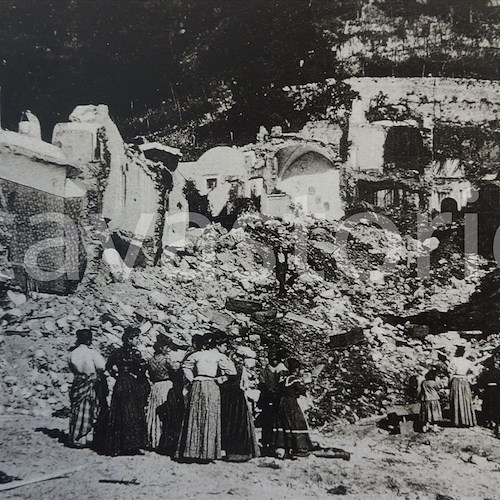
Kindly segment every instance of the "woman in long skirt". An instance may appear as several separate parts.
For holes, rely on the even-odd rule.
[[[99,443],[99,436],[96,432],[99,423],[107,408],[105,396],[101,398],[101,393],[108,391],[104,374],[105,360],[97,350],[91,348],[92,340],[92,332],[86,328],[76,331],[77,341],[71,352],[69,359],[69,366],[74,376],[73,382],[69,391],[71,407],[69,438],[70,446],[85,446],[93,443],[96,447]]]
[[[288,360],[288,366],[290,375],[286,376],[280,381],[279,388],[279,400],[275,417],[275,422],[273,432],[273,442],[278,458],[283,458],[287,455],[290,456],[307,456],[313,447],[309,434],[307,422],[301,408],[298,403],[297,398],[305,393],[305,389],[300,376],[301,365],[297,359],[293,358]]]
[[[171,349],[175,348],[175,344],[165,335],[159,334],[154,345],[155,353],[149,362],[149,373],[152,384],[147,413],[147,420],[149,444],[151,448],[156,450],[158,448],[162,434],[162,420],[159,414],[159,408],[163,407],[167,400],[170,392],[173,387],[173,382],[171,378],[171,374],[174,369],[179,367],[179,362],[176,367],[171,355]]]
[[[148,402],[149,384],[145,374],[147,369],[147,365],[136,348],[137,340],[140,330],[132,327],[127,327],[122,337],[123,346],[112,353],[107,362],[106,367],[110,374],[116,378],[111,401],[108,430],[106,438],[106,453],[115,456],[121,454],[140,454],[141,449],[147,448],[148,442],[145,408]]]
[[[242,462],[260,456],[259,448],[255,432],[255,428],[251,410],[245,391],[248,387],[249,378],[244,363],[244,359],[236,352],[235,357],[236,375],[228,377],[228,380],[220,386],[221,396],[222,447],[226,454],[226,459],[229,461]],[[219,344],[219,349],[225,349],[225,344]]]
[[[261,411],[258,418],[262,432],[261,443],[263,455],[267,455],[274,454],[273,443],[273,430],[278,400],[278,390],[280,378],[285,375],[288,371],[287,367],[281,362],[281,357],[276,352],[269,352],[269,362],[264,368],[261,373],[259,386],[260,392],[260,396],[257,404]]]
[[[449,370],[451,378],[450,391],[450,405],[452,424],[458,427],[468,427],[477,425],[475,411],[473,405],[471,387],[467,377],[473,363],[464,357],[465,349],[461,346],[457,348],[455,358],[452,359]]]
[[[157,411],[162,424],[162,431],[158,447],[156,452],[173,457],[174,457],[182,427],[183,419],[185,411],[185,405],[183,391],[183,387],[184,377],[182,367],[176,370],[172,369],[170,373],[170,379],[173,385],[169,392],[166,400],[164,404],[158,407]]]
[[[211,334],[207,334],[203,349],[190,355],[183,364],[184,374],[187,380],[192,382],[186,413],[175,457],[182,461],[194,461],[205,463],[221,458],[221,405],[219,384],[227,380],[227,376],[236,374],[235,366],[227,357],[215,348],[215,337]]]

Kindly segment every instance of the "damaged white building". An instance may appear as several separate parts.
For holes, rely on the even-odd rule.
[[[8,258],[17,282],[26,290],[66,293],[74,289],[82,277],[86,266],[86,256],[82,236],[84,226],[107,234],[108,244],[124,258],[131,244],[141,248],[142,255],[149,254],[152,260],[158,261],[164,247],[183,246],[188,222],[188,205],[183,193],[184,182],[176,171],[181,154],[179,150],[156,143],[144,144],[139,147],[125,144],[105,105],[77,106],[67,121],[54,126],[52,145],[40,139],[40,124],[34,115],[27,111],[20,124],[19,133],[0,130],[0,207],[8,234],[2,234],[2,244],[7,246]]]
[[[187,204],[182,192],[182,184],[175,172],[181,154],[179,150],[156,143],[136,147],[125,144],[117,127],[110,118],[107,105],[97,106],[78,106],[69,117],[69,122],[57,124],[54,129],[52,142],[63,150],[66,156],[81,165],[89,194],[89,211],[101,214],[107,222],[110,231],[117,231],[138,244],[146,240],[151,242],[155,254],[165,246],[174,246],[183,241],[187,217]]]

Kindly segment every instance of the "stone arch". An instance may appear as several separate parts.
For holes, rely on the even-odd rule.
[[[293,202],[301,205],[307,213],[322,216],[328,219],[340,219],[344,214],[340,192],[340,172],[328,152],[315,145],[293,145],[284,147],[276,153],[277,165],[277,189],[289,195]]]
[[[278,178],[282,179],[286,172],[286,170],[302,156],[309,153],[315,153],[322,156],[332,164],[334,169],[333,160],[329,152],[322,147],[312,144],[293,144],[291,145],[287,145],[279,149],[275,155],[278,163]]]

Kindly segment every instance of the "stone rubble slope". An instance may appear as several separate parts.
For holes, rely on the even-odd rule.
[[[312,426],[323,426],[383,413],[387,406],[409,402],[406,390],[408,378],[436,362],[438,350],[452,353],[456,344],[466,344],[472,357],[479,357],[496,345],[498,335],[482,340],[465,340],[458,331],[428,336],[424,339],[412,338],[407,325],[391,325],[383,320],[385,314],[405,316],[434,308],[445,311],[467,301],[478,286],[484,270],[462,279],[456,278],[458,264],[451,258],[426,280],[415,279],[415,243],[407,242],[388,252],[387,242],[395,236],[368,223],[353,227],[348,254],[343,256],[333,237],[340,224],[304,218],[299,228],[307,234],[299,260],[299,276],[285,298],[276,298],[277,288],[271,259],[273,244],[294,241],[293,225],[273,218],[262,222],[257,216],[246,216],[239,228],[227,231],[218,224],[189,231],[185,250],[174,254],[166,251],[159,266],[131,270],[128,279],[115,278],[96,247],[85,278],[74,295],[58,296],[33,293],[29,298],[14,289],[4,289],[0,314],[0,412],[66,416],[69,403],[68,391],[72,378],[67,366],[68,349],[74,344],[74,333],[78,328],[91,327],[94,331],[94,344],[106,355],[119,344],[124,325],[141,327],[140,348],[146,358],[152,354],[152,345],[158,333],[164,333],[188,344],[195,333],[203,334],[213,325],[228,332],[234,347],[245,346],[246,364],[252,376],[254,390],[250,395],[256,400],[258,373],[269,348],[276,348],[301,359],[312,378],[309,394],[304,401]],[[227,298],[255,299],[263,304],[264,314],[252,315],[225,309]],[[332,338],[360,327],[366,341],[343,349],[332,348]],[[374,270],[387,253],[394,263],[393,272],[385,276]],[[439,247],[432,259],[439,259]]]

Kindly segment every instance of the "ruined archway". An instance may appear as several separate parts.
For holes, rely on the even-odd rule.
[[[327,153],[316,147],[302,145],[298,146],[289,146],[282,149],[276,154],[278,165],[278,177],[277,188],[290,196],[293,202],[302,206],[306,212],[330,219],[340,219],[344,214],[340,192],[340,172]]]

